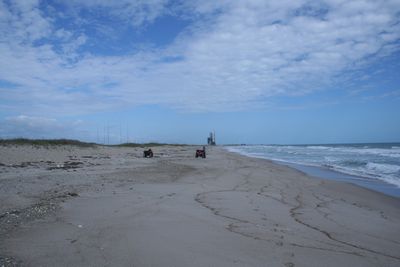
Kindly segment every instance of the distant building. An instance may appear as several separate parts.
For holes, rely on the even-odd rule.
[[[215,131],[214,133],[210,132],[210,134],[208,138],[207,139],[207,144],[210,145],[216,145],[215,136]]]

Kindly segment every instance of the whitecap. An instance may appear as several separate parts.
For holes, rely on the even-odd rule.
[[[394,174],[398,172],[400,172],[400,166],[398,165],[389,164],[379,163],[370,162],[366,164],[367,169],[371,170],[385,174]]]

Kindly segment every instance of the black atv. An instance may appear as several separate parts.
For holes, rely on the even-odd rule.
[[[151,149],[147,149],[149,150],[145,150],[143,153],[143,156],[146,158],[152,158],[153,157],[153,153]]]

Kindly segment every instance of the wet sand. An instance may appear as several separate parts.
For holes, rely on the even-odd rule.
[[[261,159],[250,158],[230,153],[219,147],[209,148],[206,159],[193,157],[196,147],[187,146],[153,147],[156,158],[144,159],[140,148],[118,148],[106,147],[84,148],[69,146],[40,147],[24,146],[0,147],[0,265],[43,266],[400,266],[400,199],[349,184],[312,178],[296,170]]]

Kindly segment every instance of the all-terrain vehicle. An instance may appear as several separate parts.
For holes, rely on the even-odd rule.
[[[204,146],[203,149],[197,149],[196,152],[195,157],[197,158],[199,157],[206,158],[206,151]]]
[[[152,158],[153,157],[153,153],[151,149],[147,149],[149,150],[145,150],[143,153],[143,156],[146,158]]]

